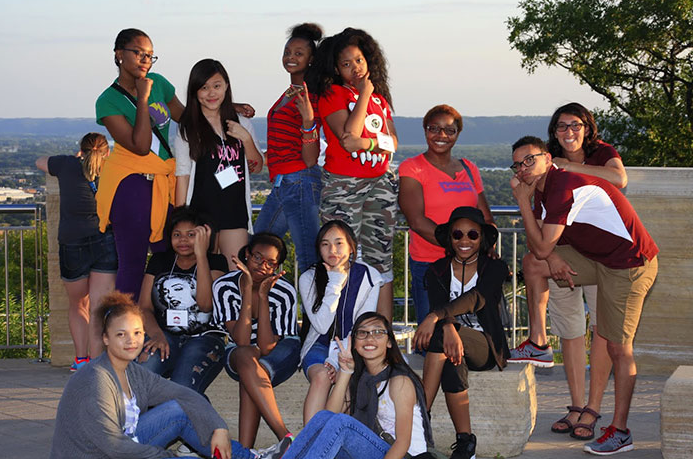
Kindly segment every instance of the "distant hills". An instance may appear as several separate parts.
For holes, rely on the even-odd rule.
[[[509,116],[475,117],[464,117],[464,128],[457,145],[475,145],[510,144],[522,136],[527,135],[533,135],[543,138],[547,137],[546,130],[550,117],[546,116]],[[96,124],[92,118],[0,118],[0,136],[22,136],[79,137],[88,132],[93,131],[106,133],[105,128]],[[421,118],[411,117],[394,117],[401,145],[421,145],[425,144]],[[265,145],[266,129],[266,119],[257,117],[252,120],[255,131],[261,144]]]

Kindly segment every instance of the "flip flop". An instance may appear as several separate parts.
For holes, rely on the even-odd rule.
[[[551,427],[551,431],[555,433],[570,433],[573,431],[574,427],[572,423],[568,418],[569,414],[573,412],[581,413],[583,412],[583,408],[575,406],[567,406],[568,414],[554,423],[554,424],[559,423],[564,423],[567,427],[563,428],[559,428]]]
[[[582,413],[587,413],[593,416],[594,420],[588,424],[579,422],[573,426],[573,430],[570,434],[571,437],[580,440],[584,441],[593,439],[595,435],[594,430],[597,422],[601,417],[601,415],[595,411],[586,406],[582,409]],[[579,428],[587,429],[591,433],[582,436],[575,433],[575,429]]]

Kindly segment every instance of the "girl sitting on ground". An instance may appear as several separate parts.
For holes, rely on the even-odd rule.
[[[273,387],[289,379],[298,368],[300,351],[300,342],[297,333],[297,300],[294,286],[282,277],[284,271],[276,272],[287,256],[286,247],[282,239],[272,233],[258,233],[253,235],[248,245],[242,248],[237,256],[232,258],[238,269],[218,278],[213,285],[214,321],[225,328],[230,338],[224,359],[225,369],[231,377],[239,382],[239,440],[245,447],[252,447],[255,441],[261,416],[280,440],[291,435],[283,421],[275,397]]]
[[[377,270],[362,262],[356,261],[357,243],[352,229],[345,223],[339,220],[332,220],[321,227],[315,242],[315,248],[320,261],[303,274],[298,281],[304,308],[302,334],[304,338],[301,353],[302,368],[310,384],[305,400],[303,413],[304,425],[319,411],[324,409],[335,377],[336,358],[338,349],[334,338],[345,340],[350,336],[353,324],[362,313],[376,310],[381,282],[381,277]],[[326,362],[330,353],[335,359],[330,363]]]
[[[211,323],[212,311],[212,282],[229,271],[224,255],[209,253],[213,232],[204,219],[188,207],[178,207],[171,212],[165,233],[170,246],[169,251],[153,254],[148,263],[139,300],[145,319],[145,329],[148,337],[139,360],[142,365],[154,372],[197,391],[202,394],[223,368],[222,360],[224,353],[224,331]]]
[[[197,453],[210,457],[214,454],[224,459],[257,459],[257,454],[230,440],[227,426],[207,400],[193,390],[162,378],[133,362],[142,350],[144,339],[143,314],[140,308],[133,303],[129,295],[116,292],[104,297],[100,309],[99,321],[103,326],[103,342],[107,350],[70,378],[63,392],[58,408],[50,457],[54,459],[93,458],[169,458],[175,454],[164,449],[179,437],[192,446]]]

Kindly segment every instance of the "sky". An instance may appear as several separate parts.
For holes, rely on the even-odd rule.
[[[160,57],[152,69],[174,83],[178,96],[184,104],[189,70],[198,60],[210,57],[220,60],[228,71],[235,100],[253,104],[259,116],[264,116],[271,105],[289,84],[288,76],[280,64],[288,28],[298,23],[311,21],[322,25],[327,35],[333,35],[350,26],[366,30],[379,42],[389,63],[390,81],[395,115],[421,117],[431,107],[440,103],[450,104],[466,116],[528,115],[551,115],[555,108],[575,100],[590,108],[608,106],[603,98],[580,83],[564,69],[541,67],[531,75],[521,67],[521,55],[508,44],[507,17],[518,15],[517,0],[470,0],[464,1],[426,0],[351,0],[340,2],[329,0],[259,0],[253,1],[179,0],[0,0],[0,118],[93,117],[95,99],[117,76],[112,50],[116,35],[122,29],[132,27],[144,30],[153,40],[154,53]]]

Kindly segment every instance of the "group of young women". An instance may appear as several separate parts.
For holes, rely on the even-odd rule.
[[[392,332],[392,245],[398,186],[390,165],[397,144],[385,58],[377,42],[365,31],[350,28],[325,39],[315,23],[293,27],[281,58],[291,84],[268,111],[268,150],[263,157],[248,119],[255,114],[250,105],[233,103],[228,73],[217,60],[205,59],[192,66],[184,107],[170,82],[149,70],[156,59],[150,38],[137,28],[120,31],[113,50],[119,77],[96,100],[97,122],[106,127],[116,143],[110,155],[103,135],[86,135],[78,157],[54,157],[37,161],[38,166],[59,177],[61,190],[61,274],[70,295],[70,322],[76,348],[75,370],[106,350],[68,383],[60,404],[52,457],[167,457],[166,446],[177,437],[204,456],[232,457],[336,457],[343,453],[385,458],[426,457],[433,444],[428,411],[441,385],[457,435],[451,458],[473,458],[476,444],[469,420],[467,372],[504,367],[509,354],[497,307],[508,270],[493,250],[498,237],[476,165],[450,154],[462,128],[462,117],[452,106],[437,105],[423,117],[428,151],[400,165],[399,204],[412,230],[412,268],[418,326],[415,345],[426,350],[423,381],[406,365]],[[222,369],[239,382],[239,443],[230,442],[226,426],[202,394]],[[288,379],[300,365],[309,382],[303,413],[304,428],[296,437],[284,423],[272,388]],[[274,186],[254,226],[251,217],[249,177],[266,163]],[[288,253],[282,238],[288,228],[296,245],[304,323],[298,332],[298,295],[280,268]],[[279,440],[267,451],[252,451],[261,417]],[[327,141],[324,168],[318,166],[321,127]],[[173,150],[168,144],[170,120],[180,124]],[[112,288],[131,296],[115,293],[101,299]]]

